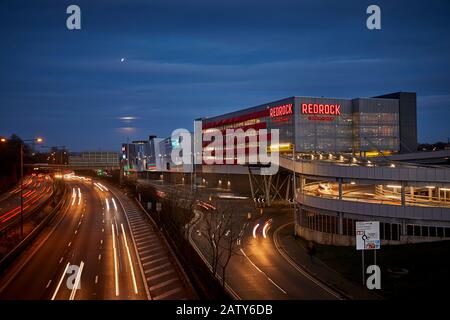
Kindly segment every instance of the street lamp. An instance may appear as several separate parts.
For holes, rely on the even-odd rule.
[[[44,141],[42,137],[37,137],[33,139],[24,139],[20,141],[20,220],[21,238],[23,238],[23,152],[24,142],[31,142],[40,143]],[[0,142],[5,143],[7,142],[7,138],[1,136],[0,141]]]

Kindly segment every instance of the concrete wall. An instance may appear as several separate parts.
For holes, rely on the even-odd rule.
[[[336,234],[325,233],[305,228],[299,225],[296,225],[296,235],[301,237],[307,240],[310,240],[320,244],[326,245],[343,246],[351,246],[356,247],[356,240],[354,236],[348,236]],[[400,241],[386,240],[382,240],[381,243],[382,246],[387,245],[395,245],[408,244],[428,242],[436,242],[446,240],[449,238],[433,237],[426,237],[404,236],[400,236]]]

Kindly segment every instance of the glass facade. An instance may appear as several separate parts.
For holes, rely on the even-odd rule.
[[[400,149],[399,132],[399,107],[398,100],[388,99],[354,99],[354,105],[353,118],[354,124],[353,128],[354,144],[354,152],[363,154],[369,152],[397,153]]]
[[[295,141],[296,151],[303,152],[351,152],[353,144],[352,129],[353,124],[352,109],[352,101],[345,99],[335,99],[296,97],[296,137]],[[331,106],[339,106],[340,114],[326,114],[326,111],[320,109],[320,107]],[[318,111],[313,113],[304,113],[302,107],[304,105],[313,107],[317,106],[316,110],[312,109],[312,111]]]
[[[225,136],[227,129],[253,129],[257,131],[261,129],[279,129],[280,152],[290,152],[290,147],[285,150],[281,150],[281,145],[294,145],[297,152],[359,153],[363,156],[377,155],[381,152],[386,153],[395,153],[400,150],[399,127],[399,99],[369,98],[344,99],[303,97],[293,97],[203,120],[203,134],[207,133],[213,129],[221,130]],[[247,143],[231,147],[246,148],[251,147]],[[207,150],[209,143],[204,143],[203,147]],[[222,150],[224,161],[226,152]],[[224,144],[227,137],[224,136]]]

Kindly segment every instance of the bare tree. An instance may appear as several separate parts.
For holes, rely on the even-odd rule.
[[[235,215],[233,215],[237,208],[232,207],[228,207],[223,210],[223,217],[224,221],[223,224],[225,232],[223,240],[219,245],[220,254],[219,260],[219,264],[222,270],[221,276],[222,278],[222,287],[225,287],[226,279],[226,270],[232,257],[240,254],[238,248],[238,240],[241,235],[239,232],[241,228],[238,228],[239,224],[235,220]]]
[[[209,208],[208,207],[203,210],[203,215],[202,224],[204,231],[205,237],[209,246],[210,253],[209,257],[213,275],[216,276],[220,273],[222,280],[222,286],[225,286],[226,270],[231,260],[232,256],[239,254],[237,247],[237,241],[240,236],[238,227],[239,225],[236,220],[236,214],[232,213],[240,211],[236,208],[228,205],[220,205],[219,203],[215,203],[215,205]]]

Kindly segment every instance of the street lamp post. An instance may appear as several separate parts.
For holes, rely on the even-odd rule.
[[[24,146],[24,142],[28,142],[39,143],[43,142],[43,138],[37,137],[38,138],[30,139],[25,139],[20,141],[20,228],[21,238],[23,238],[23,186],[23,160]],[[9,140],[8,139],[4,137],[0,137],[0,142],[5,143]]]
[[[296,197],[297,193],[296,182],[296,178],[295,159],[295,144],[293,144],[292,147],[292,154],[293,174],[293,185],[294,207],[293,205],[294,209],[294,238],[296,233],[297,213],[297,204]]]
[[[23,213],[23,152],[24,142],[35,142],[39,143],[43,142],[43,139],[38,137],[39,138],[21,140],[23,141],[20,144],[20,168],[21,173],[20,186],[20,203],[21,207],[20,214],[20,220],[21,238],[23,238],[23,226],[24,222]]]

